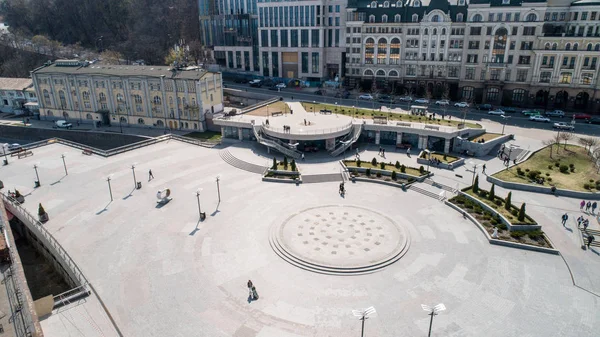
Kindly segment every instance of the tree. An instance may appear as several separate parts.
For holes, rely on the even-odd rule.
[[[100,54],[100,60],[101,58],[103,64],[110,65],[120,65],[123,58],[122,54],[116,51],[110,50],[107,49]]]
[[[374,157],[371,162],[372,166],[376,167],[377,165],[377,161],[375,157]]]
[[[489,192],[488,198],[490,199],[488,200],[494,201],[495,199],[495,184],[493,183]]]
[[[287,157],[285,156],[284,155],[283,165],[285,169],[287,169],[288,163]]]
[[[38,211],[38,215],[41,215],[39,216],[46,214],[45,210],[42,205],[43,204],[39,203]]]
[[[550,147],[549,155],[551,160],[553,158],[552,155],[553,147],[556,143],[554,139],[547,139],[549,140],[545,140],[542,142],[544,146],[546,146]]]
[[[567,143],[567,142],[573,138],[573,134],[569,132],[563,132],[561,133],[560,134],[560,140],[564,140],[564,148],[566,151]]]
[[[396,169],[399,169],[401,165],[400,165],[399,161],[396,161],[395,166]]]
[[[505,204],[504,206],[506,210],[510,211],[511,209],[511,202],[512,192],[509,192],[505,200]]]
[[[165,64],[170,65],[174,64],[176,61],[179,65],[180,64],[185,61],[185,56],[184,49],[182,48],[171,48],[166,56],[164,60]]]
[[[272,169],[275,170],[277,169],[277,162],[276,157],[273,157],[273,162]]]
[[[521,207],[518,214],[518,220],[520,221],[524,221],[525,217],[525,204],[524,202],[521,206]]]
[[[476,175],[474,182],[472,186],[472,190],[474,193],[478,193],[479,192],[479,188],[478,184],[479,182],[478,175]]]
[[[591,150],[594,146],[598,145],[598,139],[593,137],[578,137],[578,141],[587,151],[588,149],[588,154],[592,155],[591,154],[592,152]]]
[[[291,171],[294,171],[295,173],[296,169],[296,163],[294,159],[292,159],[290,164],[291,166]]]

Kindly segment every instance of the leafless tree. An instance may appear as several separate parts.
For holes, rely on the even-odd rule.
[[[573,134],[569,132],[561,132],[559,138],[560,140],[564,140],[564,148],[566,151],[567,143],[567,142],[573,138]]]
[[[543,145],[550,147],[550,149],[549,154],[551,159],[553,158],[552,156],[552,152],[554,144],[556,144],[556,142],[554,138],[546,140],[543,141]]]
[[[598,145],[599,143],[598,139],[593,137],[579,137],[578,140],[579,144],[581,144],[587,151],[588,149],[588,154],[592,155],[592,147],[594,147]]]

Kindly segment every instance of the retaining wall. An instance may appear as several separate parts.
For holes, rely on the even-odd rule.
[[[413,178],[416,181],[422,182],[428,177],[434,175],[431,172],[426,175],[422,176],[415,176],[408,174],[403,173],[396,171],[397,177],[405,179]],[[349,172],[355,171],[362,173],[366,173],[367,168],[359,167],[348,167],[341,161],[342,166]],[[384,176],[391,176],[392,171],[387,170],[375,169],[371,168],[371,174],[375,175],[380,172]]]
[[[487,176],[487,181],[501,187],[509,189],[526,191],[530,192],[539,193],[551,194],[573,198],[579,199],[594,200],[600,200],[600,193],[588,192],[572,191],[574,190],[557,189],[553,192],[551,187],[541,186],[526,184],[511,182],[507,182],[491,176]]]
[[[455,168],[464,164],[465,160],[464,158],[459,158],[459,159],[451,163],[446,163],[442,162],[441,161],[439,165],[433,165],[433,161],[431,164],[430,162],[430,166],[434,166],[440,168],[449,169],[447,170],[452,170]],[[423,152],[421,152],[417,158],[417,163],[421,164],[422,165],[426,165],[429,163],[429,159],[424,158],[420,158]]]
[[[460,141],[455,140],[453,150],[454,152],[461,153],[467,151],[477,157],[487,155],[492,149],[501,144],[515,137],[513,135],[507,134],[491,140],[487,141],[484,143],[478,143],[466,140]],[[473,135],[468,135],[471,137]]]

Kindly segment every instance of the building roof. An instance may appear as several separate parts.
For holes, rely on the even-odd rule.
[[[174,76],[170,66],[142,66],[120,65],[97,65],[93,64],[85,65],[85,63],[74,60],[57,60],[57,61],[34,70],[33,73],[38,74],[54,74],[77,75],[95,75],[118,76],[129,76],[152,77],[159,78],[163,76],[166,78],[183,79],[198,80],[209,73],[213,73],[197,67],[190,67],[177,70]]]
[[[451,20],[456,22],[456,15],[460,13],[467,15],[467,6],[463,5],[459,6],[450,4],[447,0],[437,0],[423,1],[417,8],[413,5],[416,0],[400,0],[404,4],[400,7],[396,6],[396,1],[392,0],[388,0],[390,4],[390,8],[380,7],[385,1],[379,0],[375,0],[378,4],[377,8],[370,8],[372,0],[354,0],[348,2],[348,8],[357,8],[357,12],[361,12],[366,13],[365,22],[368,22],[369,15],[375,15],[375,23],[381,23],[382,14],[388,15],[388,22],[393,22],[396,14],[401,14],[401,22],[412,22],[412,15],[417,14],[420,22],[426,14],[437,9],[450,16]]]
[[[600,0],[579,0],[571,3],[571,6],[591,6],[600,5]]]
[[[0,77],[0,90],[23,90],[27,88],[32,86],[32,79],[30,78],[8,78]]]

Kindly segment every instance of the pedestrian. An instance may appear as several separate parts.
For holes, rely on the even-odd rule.
[[[592,242],[593,242],[595,238],[594,237],[593,235],[589,235],[587,241],[587,246],[589,249]]]
[[[154,178],[153,174],[150,168],[149,173],[149,177],[148,181],[153,180],[151,179],[155,179]]]
[[[591,208],[592,206],[592,211],[593,215],[595,212],[596,207],[597,209],[597,202],[593,202]]]
[[[486,168],[486,164],[485,163],[482,167],[483,169],[482,173],[485,173]]]
[[[583,210],[583,206],[584,207],[586,203],[585,204],[585,200],[582,200],[580,204],[580,210]]]
[[[409,146],[406,152],[408,157],[410,157],[410,153],[411,149]]]
[[[306,119],[304,119],[304,124],[306,127],[307,124]]]
[[[301,155],[302,162],[303,161],[305,160],[305,156],[303,152]]]
[[[513,164],[516,165],[517,163],[517,159],[515,159],[517,158],[513,159]]]
[[[385,150],[386,149],[382,148],[382,155],[385,159]]]
[[[248,280],[247,285],[249,293],[249,298],[253,298],[252,287],[253,289],[253,284],[251,280]]]
[[[258,295],[255,287],[253,285],[251,289],[252,295],[252,300],[258,300],[259,296]]]
[[[581,217],[577,218],[578,227],[581,227],[581,225],[584,220],[583,216],[579,216]]]
[[[566,213],[562,215],[562,223],[565,228],[566,224],[566,223],[568,219],[568,214]]]
[[[589,225],[589,221],[590,220],[586,219],[582,221],[584,222],[583,223],[584,231],[588,229],[587,228]]]
[[[589,210],[591,207],[591,203],[589,200],[586,205],[586,212],[589,212]]]
[[[379,151],[378,155],[381,155],[382,151],[382,147],[379,147]]]

